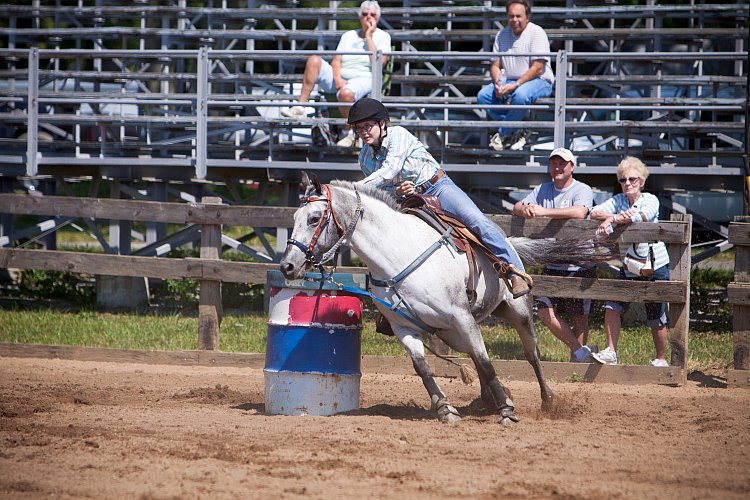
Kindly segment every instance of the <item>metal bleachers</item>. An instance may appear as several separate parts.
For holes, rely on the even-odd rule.
[[[342,120],[325,114],[331,103],[320,100],[312,104],[322,116],[297,119],[282,118],[277,111],[295,97],[306,57],[313,53],[331,56],[342,31],[356,27],[357,2],[331,2],[327,8],[312,8],[307,2],[211,1],[194,7],[188,0],[175,0],[158,6],[145,2],[80,1],[76,6],[60,6],[57,1],[32,0],[28,5],[5,5],[6,17],[0,21],[0,183],[6,191],[25,181],[61,183],[83,179],[114,179],[122,183],[174,182],[210,188],[210,183],[230,184],[246,181],[282,186],[291,201],[300,169],[316,170],[323,179],[359,177],[354,150],[319,144],[310,127],[323,123],[335,129]],[[486,140],[498,124],[487,121],[474,96],[487,81],[492,39],[505,20],[504,2],[382,2],[382,26],[392,34],[394,67],[390,92],[383,98],[394,120],[418,134],[453,177],[489,210],[504,210],[513,200],[513,193],[546,180],[546,153],[557,144],[574,148],[579,156],[579,176],[603,193],[611,191],[615,165],[626,154],[642,157],[652,170],[649,187],[669,200],[685,191],[719,192],[742,199],[747,151],[748,6],[746,2],[675,4],[650,1],[637,5],[567,1],[534,2],[532,20],[547,30],[551,43],[550,53],[557,79],[554,97],[533,104],[530,119],[518,124],[534,131],[530,145],[522,151],[491,151]]]

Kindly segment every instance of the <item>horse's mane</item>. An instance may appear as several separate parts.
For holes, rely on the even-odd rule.
[[[395,197],[386,191],[370,185],[356,185],[352,182],[340,180],[333,180],[330,185],[353,191],[356,189],[359,193],[368,197],[373,198],[382,202],[395,211],[400,211],[400,207]]]

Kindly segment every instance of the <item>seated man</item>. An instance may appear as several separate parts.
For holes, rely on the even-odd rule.
[[[549,97],[552,93],[554,78],[549,57],[533,56],[513,56],[512,54],[548,53],[550,49],[549,41],[546,33],[541,27],[529,21],[531,11],[529,3],[525,0],[510,0],[507,5],[507,26],[497,33],[493,46],[493,52],[503,54],[493,61],[490,68],[492,83],[482,88],[477,95],[477,103],[488,105],[506,104],[515,105],[527,105],[543,97]],[[521,150],[526,143],[528,133],[525,129],[501,128],[490,139],[490,147],[498,151],[508,148],[512,150]],[[508,110],[488,110],[487,114],[493,121],[522,121],[529,111],[520,108]]]
[[[573,178],[573,172],[576,167],[576,160],[572,152],[564,148],[557,148],[549,155],[549,172],[552,180],[539,185],[522,200],[516,203],[513,209],[513,214],[523,218],[546,217],[556,219],[583,219],[587,217],[593,205],[593,191],[588,185]],[[567,345],[571,353],[570,358],[571,362],[591,362],[592,348],[586,345],[588,333],[588,317],[592,300],[562,298],[537,297],[537,315],[553,334]],[[548,266],[543,269],[542,275],[592,278],[596,277],[594,267],[567,266]],[[571,315],[573,329],[558,315],[564,311]]]
[[[330,64],[319,56],[315,55],[309,57],[306,63],[301,93],[298,99],[299,104],[307,102],[316,82],[323,92],[331,93],[336,92],[339,102],[354,102],[372,92],[372,69],[369,55],[343,54],[334,57]],[[380,17],[380,7],[377,1],[365,0],[360,6],[359,18],[362,29],[346,31],[342,36],[336,50],[340,52],[371,52],[375,50],[388,51],[392,45],[390,35],[377,27]],[[344,127],[342,139],[338,141],[338,146],[351,147],[355,145],[356,138],[351,126],[347,124]],[[287,108],[282,108],[279,113],[288,117],[303,116],[308,114],[303,106],[297,105]],[[339,109],[343,118],[348,118],[349,107],[343,107]],[[382,64],[386,64],[388,58],[383,55]]]

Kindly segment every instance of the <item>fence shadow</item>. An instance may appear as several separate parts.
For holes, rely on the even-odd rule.
[[[697,382],[700,388],[727,388],[727,381],[726,377],[722,377],[715,375],[709,374],[699,371],[689,372],[687,377],[689,381]]]

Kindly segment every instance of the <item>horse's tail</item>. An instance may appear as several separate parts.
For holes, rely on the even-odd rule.
[[[524,265],[549,265],[599,263],[619,258],[619,249],[616,243],[588,240],[560,240],[552,238],[544,239],[534,239],[523,237],[509,237],[510,242],[518,253]]]

